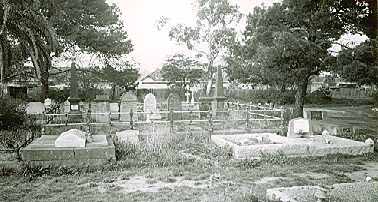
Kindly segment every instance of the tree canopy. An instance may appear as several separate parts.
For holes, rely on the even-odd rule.
[[[96,54],[105,59],[117,58],[132,51],[132,45],[129,39],[125,28],[120,19],[120,10],[114,5],[110,5],[103,0],[29,0],[23,1],[3,0],[0,9],[0,14],[2,21],[0,36],[2,51],[2,66],[6,73],[12,68],[16,68],[13,64],[23,65],[30,56],[33,65],[36,77],[41,81],[42,87],[42,98],[47,97],[49,72],[51,67],[52,53],[57,56],[64,51],[85,51],[92,54]]]
[[[348,1],[316,0],[283,0],[282,3],[276,3],[269,7],[257,7],[252,14],[249,15],[243,41],[234,47],[231,55],[228,59],[229,69],[229,74],[232,79],[248,82],[255,82],[279,86],[290,85],[296,89],[295,102],[295,112],[296,116],[302,116],[303,111],[304,99],[310,77],[318,74],[322,71],[330,69],[335,60],[328,50],[340,37],[343,34],[347,32],[358,32],[361,26],[352,23],[366,18],[366,4],[352,4]]]
[[[172,90],[177,90],[182,93],[184,92],[187,85],[192,86],[200,83],[202,77],[205,72],[201,66],[197,61],[190,58],[181,54],[176,54],[168,59],[162,68],[161,73],[164,80],[168,81],[170,86]]]
[[[241,15],[238,11],[238,6],[230,4],[228,0],[197,0],[197,20],[195,26],[188,26],[180,24],[170,27],[169,33],[169,37],[177,42],[186,46],[190,50],[196,53],[196,60],[206,64],[204,67],[207,73],[207,78],[209,81],[206,94],[210,94],[210,89],[213,80],[213,76],[216,71],[216,66],[222,64],[224,57],[229,49],[228,47],[235,40],[236,34],[235,25],[239,22]],[[167,18],[162,18],[161,23],[166,24],[167,22]]]

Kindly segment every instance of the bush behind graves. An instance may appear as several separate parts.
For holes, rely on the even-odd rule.
[[[14,151],[20,160],[20,154],[19,152],[21,148],[26,146],[31,142],[40,130],[40,126],[36,124],[36,120],[31,117],[28,117],[25,110],[25,104],[20,100],[9,98],[1,98],[0,101],[1,108],[0,109],[0,145],[5,148]]]
[[[378,90],[376,91],[372,94],[372,100],[374,105],[378,107]]]
[[[274,89],[262,90],[245,90],[231,89],[230,91],[229,89],[227,96],[232,99],[234,99],[238,101],[248,102],[252,102],[253,104],[270,102],[276,104],[282,105],[293,104],[295,99],[294,96],[294,92],[292,91],[288,91],[288,90],[283,92],[279,90]]]
[[[68,89],[59,90],[57,89],[49,89],[48,95],[48,99],[49,98],[53,100],[58,103],[62,103],[66,101],[69,96],[69,92]]]
[[[0,98],[0,129],[3,130],[12,130],[18,128],[24,124],[26,120],[26,118],[25,103],[18,99],[8,98],[10,97],[6,97],[4,98]]]
[[[331,91],[328,89],[330,88],[319,88],[319,89],[311,93],[305,97],[305,103],[308,104],[326,104],[331,102],[332,100],[331,95]]]

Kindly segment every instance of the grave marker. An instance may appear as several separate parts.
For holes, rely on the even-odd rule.
[[[137,108],[138,102],[137,97],[132,90],[121,96],[120,113],[121,111],[120,120],[120,121],[124,121],[126,122],[130,121],[130,111],[132,108],[133,113],[137,112]],[[133,118],[134,122],[135,121],[137,120],[137,116],[134,115]],[[124,113],[126,114],[121,114]]]
[[[146,114],[147,118],[147,121],[153,120],[157,120],[161,119],[161,116],[158,109],[157,110],[157,105],[155,96],[151,93],[150,93],[146,95],[144,99],[144,110],[142,110],[148,114]]]
[[[287,137],[294,138],[304,137],[305,136],[312,135],[312,129],[310,124],[310,120],[302,118],[296,118],[289,121],[289,125],[288,130]]]

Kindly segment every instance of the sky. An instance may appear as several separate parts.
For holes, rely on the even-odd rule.
[[[194,25],[195,21],[196,12],[192,4],[193,0],[109,0],[108,2],[117,4],[122,13],[122,19],[125,25],[130,38],[134,46],[134,50],[131,55],[139,66],[142,75],[149,73],[162,66],[168,57],[180,51],[185,49],[169,39],[167,30],[158,30],[157,25],[158,20],[163,16],[170,18],[170,23],[175,24],[179,23],[189,25]],[[280,0],[232,0],[231,3],[236,4],[240,7],[240,12],[247,15],[254,7],[263,3],[265,5],[269,5],[273,2],[277,2]]]
[[[184,50],[185,49],[169,39],[167,30],[158,30],[157,25],[158,20],[163,16],[168,17],[171,24],[179,24],[194,25],[195,21],[196,12],[192,3],[195,0],[108,0],[108,2],[117,4],[122,13],[122,19],[125,25],[130,38],[134,46],[134,50],[130,55],[137,64],[142,75],[145,75],[161,67],[168,57],[176,53]],[[253,11],[253,7],[263,4],[267,6],[271,5],[274,2],[280,2],[280,0],[230,0],[231,4],[238,4],[241,13],[246,14]],[[362,37],[346,36],[342,39],[346,42],[352,38],[358,42],[364,41]],[[244,21],[244,25],[239,25],[242,27],[246,26]],[[337,51],[340,47],[334,47]],[[243,19],[241,23],[243,24]]]

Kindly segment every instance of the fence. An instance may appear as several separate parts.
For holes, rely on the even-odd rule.
[[[169,128],[170,132],[174,132],[186,130],[188,131],[199,130],[205,130],[212,134],[220,132],[221,133],[230,130],[245,130],[264,129],[281,131],[283,127],[283,109],[274,109],[266,107],[253,105],[227,102],[223,111],[217,111],[215,116],[212,111],[193,111],[162,111],[154,113],[150,113],[138,111],[135,112],[131,110],[127,113],[123,112],[118,112],[92,113],[89,109],[87,112],[74,114],[75,113],[53,114],[46,113],[37,116],[44,129],[52,127],[59,127],[63,126],[72,127],[78,126],[80,127],[107,126],[112,127],[119,126],[126,127],[130,129],[139,129],[151,126],[163,125],[165,127]]]

